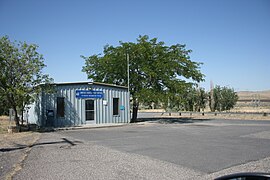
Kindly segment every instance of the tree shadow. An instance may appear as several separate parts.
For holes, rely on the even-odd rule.
[[[152,123],[169,124],[185,124],[198,122],[209,121],[212,119],[206,119],[194,118],[180,117],[174,118],[176,117],[153,117],[149,118],[138,118],[135,123],[144,122]]]
[[[13,144],[17,147],[4,148],[0,148],[0,152],[8,152],[12,151],[19,150],[27,148],[31,148],[31,147],[47,145],[60,144],[67,144],[69,146],[76,146],[78,144],[84,143],[80,141],[73,141],[69,140],[66,138],[62,138],[61,137],[62,141],[46,142],[39,143],[35,143],[32,145],[27,145],[17,144]]]

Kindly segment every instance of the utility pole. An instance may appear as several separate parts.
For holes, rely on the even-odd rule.
[[[128,88],[129,100],[128,98],[129,102],[129,117],[131,120],[131,116],[130,103],[130,85],[129,70],[129,53],[127,53],[127,84]],[[133,117],[133,114],[132,115]]]
[[[129,78],[129,55],[127,52],[127,82],[128,80],[127,84],[128,88],[128,94],[130,90],[129,83],[130,85]]]

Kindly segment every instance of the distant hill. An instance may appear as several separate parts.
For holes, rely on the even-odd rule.
[[[270,102],[270,90],[265,90],[267,91],[241,91],[237,92],[237,93],[239,97],[239,101],[246,101],[259,100],[263,102],[263,101],[268,102]]]

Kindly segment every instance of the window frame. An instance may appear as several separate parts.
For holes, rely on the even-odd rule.
[[[113,98],[113,116],[120,116],[120,111],[119,102],[119,98]],[[117,100],[116,102],[114,101]],[[118,104],[115,104],[116,103]]]
[[[57,103],[56,101],[57,105],[56,103],[57,107],[57,111],[56,109],[57,113],[56,113],[58,118],[64,118],[65,116],[65,97],[57,97]]]

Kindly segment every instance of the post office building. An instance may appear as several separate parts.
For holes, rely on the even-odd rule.
[[[76,82],[74,83],[57,83],[51,84],[50,92],[44,91],[38,95],[34,103],[29,107],[28,114],[28,122],[35,123],[40,126],[44,127],[48,126],[55,127],[78,126],[89,124],[119,123],[130,123],[130,97],[127,87],[95,82]]]

